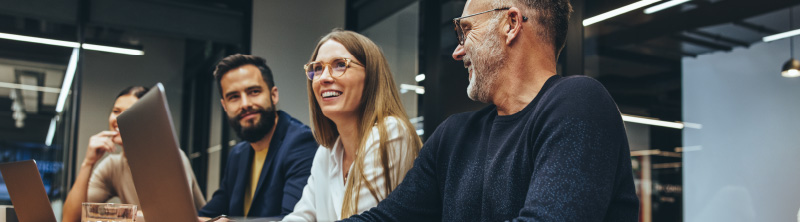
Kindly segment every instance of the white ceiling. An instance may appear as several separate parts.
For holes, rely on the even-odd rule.
[[[33,86],[39,86],[55,88],[60,88],[61,86],[66,68],[64,65],[43,63],[4,59],[0,59],[0,82],[26,85]],[[38,101],[41,94],[42,105],[47,106],[55,106],[57,101],[58,93],[48,92],[39,93],[38,91],[24,89],[13,89],[4,87],[0,87],[0,98],[9,98],[11,91],[16,90],[21,97],[25,111],[29,113],[37,113],[40,109]],[[41,82],[44,84],[39,84]]]

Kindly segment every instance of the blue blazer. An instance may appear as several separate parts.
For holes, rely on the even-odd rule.
[[[266,159],[264,163],[248,216],[249,217],[282,217],[292,212],[295,205],[301,197],[303,189],[307,182],[315,153],[318,147],[309,127],[282,111],[278,111],[279,118]],[[212,217],[224,214],[230,216],[239,217],[244,216],[244,195],[250,180],[251,168],[254,152],[249,142],[244,141],[237,144],[230,151],[220,186],[211,199],[199,212],[200,216]]]

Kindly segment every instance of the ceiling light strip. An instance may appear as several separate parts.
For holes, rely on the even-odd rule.
[[[66,41],[50,39],[42,38],[27,36],[19,35],[4,33],[0,33],[0,38],[3,39],[13,40],[26,42],[43,44],[50,45],[75,48],[80,46],[75,42]]]
[[[661,1],[662,0],[642,0],[622,7],[617,9],[612,10],[590,18],[583,20],[583,26],[587,26],[616,16],[638,9],[654,3]]]
[[[674,0],[667,2],[648,8],[644,10],[644,13],[648,14],[652,14],[662,10],[676,6],[684,3],[689,1],[691,0]]]
[[[141,50],[128,49],[124,48],[107,46],[98,45],[90,44],[83,44],[83,48],[89,50],[108,52],[121,54],[130,55],[144,55],[144,52]]]
[[[635,116],[624,114],[622,114],[622,117],[623,121],[627,122],[643,124],[648,125],[665,127],[678,129],[682,129],[684,128],[684,124],[679,122],[671,122],[659,120],[651,118]]]
[[[72,84],[75,74],[77,66],[77,62],[79,58],[79,48],[74,48],[71,55],[66,72],[65,77],[63,81],[60,93],[57,101],[56,110],[57,113],[61,113],[65,105],[67,97],[71,88]]]
[[[48,146],[51,146],[55,133],[57,122],[57,116],[51,119],[51,121],[46,138],[45,144]]]
[[[765,42],[769,42],[777,40],[794,36],[799,35],[800,35],[800,29],[796,29],[796,30],[789,31],[772,35],[764,37],[763,38],[762,40]]]
[[[28,36],[5,33],[0,33],[0,39],[3,39],[19,41],[42,44],[65,47],[76,48],[81,46],[79,43],[75,42],[66,41],[51,39]],[[89,50],[98,51],[121,54],[130,55],[144,55],[144,51],[140,50],[123,48],[91,44],[83,44],[83,48]]]
[[[27,90],[44,92],[49,93],[59,93],[61,89],[57,88],[50,87],[46,87],[30,85],[21,84],[4,82],[0,82],[0,88],[7,88],[14,89]]]

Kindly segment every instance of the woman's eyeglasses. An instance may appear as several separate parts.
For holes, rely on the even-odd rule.
[[[336,59],[329,63],[317,62],[311,62],[304,65],[304,70],[308,79],[312,81],[322,75],[327,66],[329,71],[332,77],[341,77],[346,71],[350,64],[355,64],[364,66],[356,61],[347,58],[340,58]]]

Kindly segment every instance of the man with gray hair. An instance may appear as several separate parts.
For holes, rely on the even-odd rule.
[[[466,4],[461,17],[453,19],[459,43],[452,57],[465,63],[470,81],[467,91],[469,98],[492,105],[478,111],[453,115],[443,122],[429,138],[403,182],[375,208],[350,218],[355,221],[425,221],[436,220],[461,221],[637,221],[639,202],[635,192],[629,149],[623,123],[618,108],[605,88],[596,80],[583,76],[563,77],[556,74],[557,58],[564,45],[571,6],[567,0],[470,0]]]

